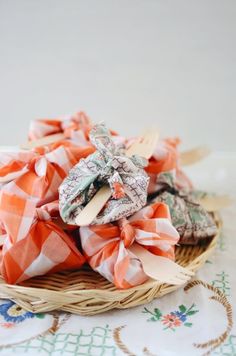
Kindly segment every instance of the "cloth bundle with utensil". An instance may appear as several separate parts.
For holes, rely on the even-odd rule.
[[[83,208],[103,185],[109,184],[112,194],[112,198],[108,200],[105,207],[92,223],[103,224],[131,215],[140,209],[146,204],[149,179],[143,168],[147,164],[146,160],[138,156],[127,157],[114,143],[111,136],[105,126],[103,124],[94,126],[90,133],[90,138],[91,142],[96,148],[96,152],[85,159],[81,160],[70,172],[68,176],[61,185],[59,189],[60,197],[60,210],[61,216],[66,223],[72,224],[76,224],[76,218]]]
[[[141,284],[148,279],[142,267],[142,263],[132,251],[130,247],[135,243],[142,246],[153,254],[158,256],[162,256],[174,260],[174,247],[179,239],[179,235],[176,229],[172,226],[168,206],[164,203],[155,203],[143,208],[128,218],[123,218],[113,223],[101,225],[95,225],[80,227],[80,234],[81,242],[86,259],[92,268],[101,274],[118,288],[129,288],[133,286]]]
[[[195,244],[214,235],[217,229],[210,215],[201,206],[201,224],[196,223],[196,215],[191,212],[187,215],[190,206],[200,206],[192,195],[190,205],[184,197],[193,191],[191,183],[181,169],[177,138],[155,142],[152,135],[151,145],[145,137],[135,145],[136,139],[127,139],[109,130],[102,124],[93,126],[86,114],[81,112],[65,119],[47,120],[37,120],[30,125],[29,142],[16,152],[0,152],[0,230],[2,247],[0,265],[1,274],[8,283],[19,283],[31,277],[68,269],[80,268],[87,261],[93,269],[100,273],[119,288],[128,288],[142,283],[150,277],[176,284],[192,275],[174,263],[174,246],[178,243]],[[77,222],[81,213],[87,209],[105,185],[106,191],[106,198],[89,226],[80,226]],[[148,256],[153,263],[165,263],[171,261],[175,275],[164,276],[157,272],[153,274],[146,262]],[[177,216],[186,221],[186,229],[184,224],[180,225]],[[181,210],[180,198],[185,202],[185,208]],[[142,149],[149,144],[148,150],[142,156]]]

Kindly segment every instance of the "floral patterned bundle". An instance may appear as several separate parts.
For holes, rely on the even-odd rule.
[[[143,168],[147,163],[145,159],[136,156],[128,157],[115,145],[108,131],[104,125],[95,125],[90,134],[90,139],[92,143],[96,148],[96,152],[81,161],[73,167],[68,176],[61,185],[59,189],[60,201],[60,211],[62,219],[67,223],[76,225],[75,218],[81,212],[83,208],[103,185],[108,183],[112,192],[112,197],[107,203],[105,207],[93,223],[99,224],[111,222],[123,217],[129,216],[140,209],[146,204],[149,179]]]
[[[125,150],[133,142],[109,130],[102,124],[94,126],[85,113],[80,112],[70,117],[51,120],[45,119],[33,121],[30,126],[29,139],[36,140],[56,134],[60,134],[55,142],[36,146],[34,149],[15,152],[0,153],[0,232],[3,243],[0,264],[1,273],[7,283],[18,283],[31,277],[68,269],[79,269],[87,261],[92,268],[120,288],[129,288],[143,283],[149,277],[143,272],[141,260],[128,249],[135,243],[142,246],[154,255],[167,257],[174,260],[174,248],[177,243],[196,244],[205,239],[210,238],[216,233],[216,227],[212,217],[195,201],[192,184],[179,166],[178,139],[167,139],[159,142],[151,158],[147,160],[138,156],[126,157]],[[109,186],[112,196],[98,215],[91,226],[83,227],[76,226],[76,218],[96,193],[105,184]]]

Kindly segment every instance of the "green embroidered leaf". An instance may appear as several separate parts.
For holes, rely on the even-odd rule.
[[[161,311],[157,308],[155,308],[154,311],[155,315],[158,321],[159,320],[161,320],[159,319],[163,316],[162,315]]]
[[[35,314],[36,317],[40,319],[41,319],[45,318],[45,314],[43,313],[39,313]]]
[[[148,319],[148,321],[156,321],[158,320],[154,317],[150,317],[152,318]]]
[[[193,310],[189,311],[185,314],[187,315],[190,316],[188,315],[193,315],[197,313],[199,311],[197,310]]]
[[[179,308],[180,312],[185,313],[187,309],[184,305],[180,305]]]
[[[187,322],[183,324],[185,325],[183,326],[190,327],[192,326],[192,323],[190,323]]]
[[[141,312],[144,313],[149,313],[149,310],[145,307],[143,311]]]

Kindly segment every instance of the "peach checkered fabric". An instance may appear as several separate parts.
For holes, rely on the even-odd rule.
[[[24,198],[2,191],[0,193],[0,218],[6,232],[6,239],[3,247],[1,259],[1,273],[6,281],[11,284],[21,282],[34,276],[41,275],[51,272],[81,267],[84,262],[84,258],[75,245],[71,237],[67,234],[56,224],[53,221],[50,214],[54,211],[58,210],[58,202],[51,203],[37,208],[36,204],[33,200]]]
[[[90,147],[69,149],[65,147],[61,146],[56,149],[44,155],[40,155],[34,152],[19,152],[6,154],[1,152],[0,157],[0,182],[5,186],[1,188],[11,193],[25,198],[29,197],[36,200],[38,204],[40,204],[57,199],[58,195],[58,187],[66,176],[71,168],[82,158],[85,158],[95,150]]]
[[[74,140],[77,138],[82,138],[86,141],[88,141],[88,135],[92,125],[90,120],[88,116],[83,112],[78,112],[70,117],[66,117],[61,119],[60,118],[56,119],[40,119],[32,121],[30,125],[29,132],[29,139],[34,140],[50,135],[60,133],[64,133],[66,138],[70,138]]]
[[[91,267],[102,275],[111,282],[118,288],[129,288],[141,284],[148,279],[147,275],[143,271],[141,262],[134,254],[129,251],[129,247],[135,242],[140,244],[154,254],[174,259],[174,247],[179,239],[179,235],[176,229],[172,226],[168,206],[162,203],[157,203],[145,207],[128,219],[122,219],[117,222],[108,224],[87,226],[88,227],[80,227],[80,236],[83,250]]]
[[[56,149],[44,155],[40,155],[34,152],[24,152],[4,154],[0,154],[0,181],[1,185],[0,198],[0,215],[1,237],[5,237],[1,259],[1,272],[8,283],[17,283],[33,276],[70,268],[80,267],[84,261],[83,257],[73,244],[69,235],[64,232],[51,216],[52,212],[55,216],[59,216],[58,202],[51,204],[54,200],[58,199],[58,188],[61,183],[72,167],[82,158],[84,158],[94,150],[89,147],[82,148],[78,147],[68,148],[61,146]]]

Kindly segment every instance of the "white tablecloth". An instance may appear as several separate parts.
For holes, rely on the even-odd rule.
[[[236,355],[236,329],[233,325],[236,290],[235,256],[236,246],[236,205],[234,204],[222,212],[224,227],[216,248],[215,252],[191,282],[176,292],[155,300],[148,304],[127,310],[115,310],[107,313],[89,317],[83,317],[75,315],[54,313],[34,315],[19,308],[11,301],[1,300],[0,305],[0,355],[84,355],[88,356],[103,355],[136,355],[153,356],[184,355],[188,356],[201,355]],[[219,153],[211,156],[204,161],[187,170],[198,187],[221,193],[231,194],[232,198],[236,196],[235,174],[236,160],[236,155]]]

